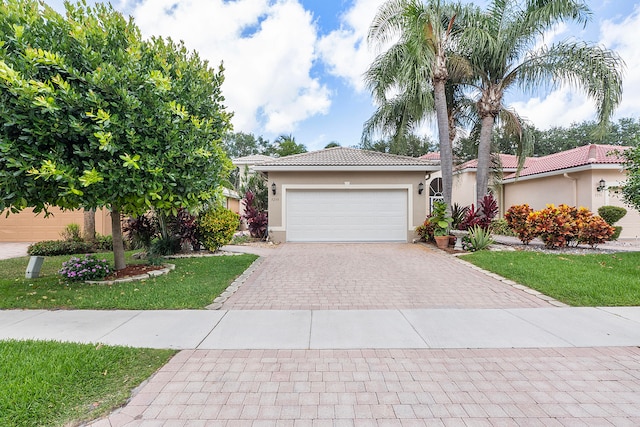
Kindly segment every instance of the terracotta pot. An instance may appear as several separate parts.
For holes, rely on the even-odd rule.
[[[434,238],[436,242],[437,247],[440,249],[446,249],[449,245],[449,236],[435,236]]]

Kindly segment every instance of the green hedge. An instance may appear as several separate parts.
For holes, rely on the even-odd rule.
[[[65,255],[91,253],[96,252],[92,243],[56,240],[52,240],[50,241],[44,241],[35,243],[29,246],[27,253],[33,256],[46,256]]]

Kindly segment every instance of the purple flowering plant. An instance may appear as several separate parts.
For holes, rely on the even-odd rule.
[[[84,258],[73,257],[69,260],[63,263],[61,268],[58,273],[64,278],[73,281],[99,280],[103,279],[113,272],[106,259],[100,259],[95,255],[84,255]]]

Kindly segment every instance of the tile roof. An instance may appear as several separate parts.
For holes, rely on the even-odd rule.
[[[263,155],[257,154],[253,154],[255,155],[250,155],[242,157],[232,159],[232,163],[237,164],[255,164],[267,162],[275,159],[274,157]]]
[[[568,169],[593,164],[620,164],[624,162],[624,158],[620,155],[620,151],[628,149],[630,147],[623,146],[592,144],[579,147],[565,151],[537,158],[528,158],[525,165],[519,176],[521,177]],[[504,177],[505,180],[515,178],[515,174],[511,174]]]
[[[420,159],[431,160],[435,160],[439,161],[440,159],[440,152],[430,152],[426,154],[419,157]]]
[[[517,169],[518,165],[518,160],[517,156],[513,155],[505,154],[499,154],[500,162],[503,169]],[[476,169],[478,165],[478,159],[474,159],[464,163],[460,165],[456,168],[457,170],[472,169]],[[527,158],[525,161],[525,168],[536,158]]]
[[[378,152],[342,147],[331,148],[278,158],[269,162],[262,163],[258,168],[267,170],[276,167],[304,167],[308,166],[329,167],[392,167],[415,166],[433,168],[439,163],[418,158],[402,156]]]

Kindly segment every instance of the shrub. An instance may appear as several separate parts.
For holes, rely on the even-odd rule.
[[[58,273],[66,279],[73,281],[98,280],[104,279],[106,277],[111,273],[111,268],[105,259],[100,260],[94,255],[86,255],[82,258],[74,257],[63,263],[61,268]]]
[[[448,235],[450,230],[451,224],[453,219],[446,214],[447,206],[445,202],[439,201],[434,201],[432,212],[429,220],[433,227],[433,232],[434,236],[444,236]]]
[[[471,227],[468,231],[468,235],[464,236],[462,240],[462,246],[464,250],[473,252],[485,249],[495,241],[492,239],[490,231],[478,225]]]
[[[534,210],[527,204],[523,204],[521,205],[515,205],[510,207],[505,214],[505,219],[510,228],[517,236],[521,240],[523,244],[528,245],[531,240],[536,236],[527,220],[529,216]]]
[[[454,203],[451,210],[452,222],[451,226],[454,230],[459,228],[462,223],[466,217],[470,207],[461,207],[458,203]]]
[[[216,251],[222,246],[230,242],[239,225],[239,216],[233,212],[227,209],[219,207],[207,211],[201,214],[198,218],[198,230],[203,244],[209,251]]]
[[[161,236],[153,240],[149,249],[149,254],[152,256],[161,256],[172,255],[180,252],[181,246],[180,238],[171,234],[166,236]]]
[[[79,242],[84,241],[81,234],[81,230],[79,225],[75,223],[71,223],[66,226],[64,230],[60,234],[62,240],[70,242]]]
[[[505,218],[500,219],[494,219],[491,224],[490,229],[491,233],[493,234],[516,237],[516,235],[509,225]]]
[[[576,219],[577,235],[577,241],[580,243],[584,243],[594,247],[610,239],[615,232],[615,228],[610,225],[602,218],[594,215],[588,210],[584,208],[581,208]]]
[[[97,251],[113,251],[113,237],[110,235],[102,235],[96,232],[95,240],[94,244]]]
[[[467,209],[466,215],[458,228],[462,230],[467,230],[475,226],[479,226],[486,230],[489,229],[493,220],[496,216],[498,212],[498,206],[496,201],[492,194],[488,194],[483,197],[477,210],[473,204]]]
[[[622,228],[621,226],[613,226],[615,230],[613,234],[610,238],[610,240],[617,240],[621,234]]]
[[[544,209],[530,213],[527,221],[531,226],[535,235],[539,236],[547,248],[553,249],[568,246],[569,242],[573,240],[577,237],[577,230],[575,226],[575,219],[577,212],[577,208],[562,204],[557,207],[551,204]]]
[[[53,240],[49,241],[44,241],[35,243],[29,246],[27,253],[32,256],[51,256],[62,255],[81,254],[94,252],[94,248],[91,243],[57,240]]]
[[[184,208],[179,208],[177,215],[170,220],[170,232],[179,239],[179,244],[182,245],[186,244],[190,245],[193,250],[199,250],[200,246],[200,241],[198,233],[197,221],[197,217]]]
[[[137,249],[143,248],[149,251],[154,237],[158,231],[157,221],[145,215],[141,215],[137,217],[129,217],[125,222],[122,230],[132,248]]]
[[[626,215],[627,211],[625,208],[616,206],[607,205],[601,206],[598,210],[598,215],[604,219],[608,224],[612,226],[618,221]]]
[[[434,227],[430,220],[430,216],[427,217],[422,225],[418,226],[415,230],[422,240],[427,241],[434,241]]]
[[[243,203],[245,207],[245,212],[243,216],[247,223],[247,227],[252,237],[262,239],[266,237],[268,224],[268,215],[266,211],[261,211],[256,205],[256,199],[254,195],[251,191],[247,191],[243,200]]]

